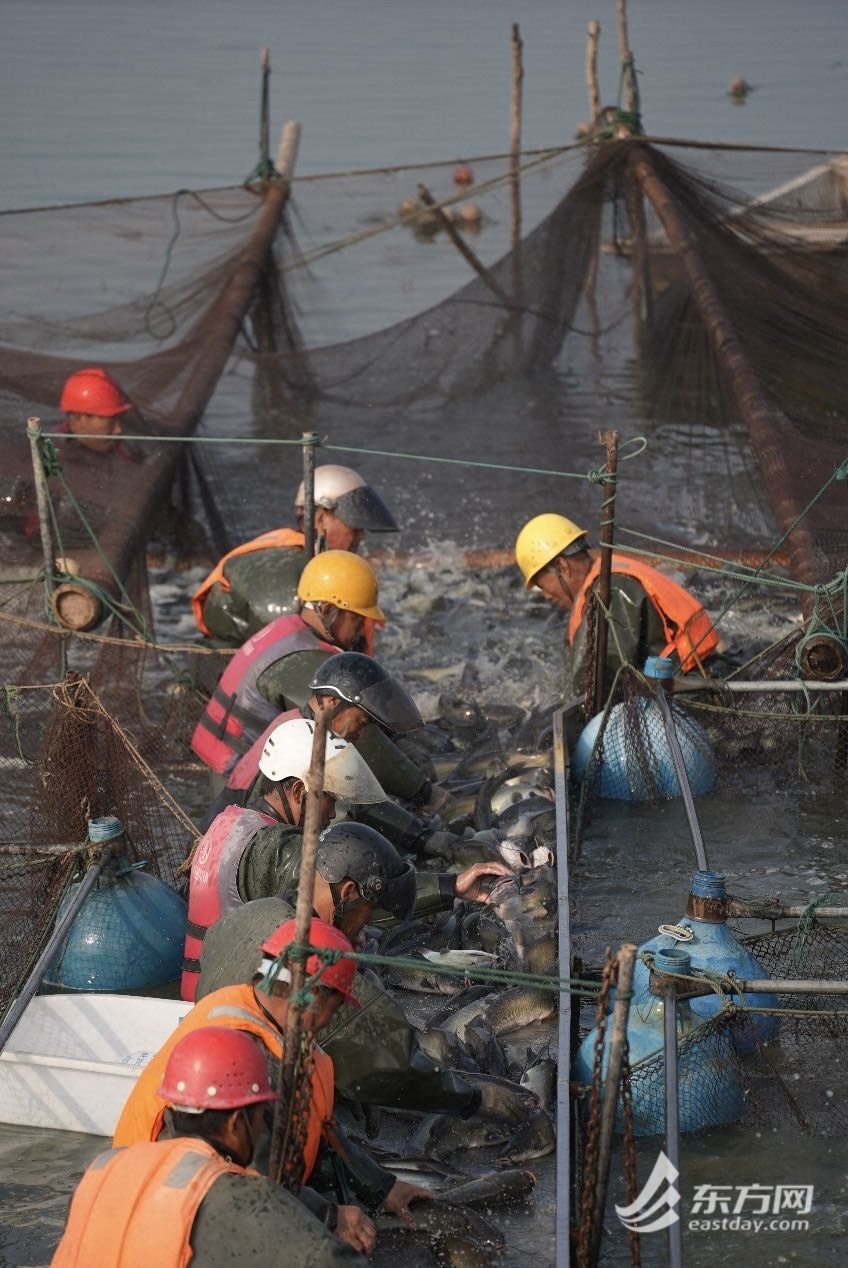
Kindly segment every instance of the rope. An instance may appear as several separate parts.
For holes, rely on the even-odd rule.
[[[296,960],[304,961],[311,956],[316,955],[321,963],[319,971],[310,977],[304,987],[318,981],[324,968],[345,958],[367,965],[399,968],[424,974],[437,973],[441,975],[501,984],[535,986],[566,993],[595,997],[600,989],[598,982],[585,979],[563,977],[481,967],[469,967],[445,964],[439,965],[410,958],[362,952],[347,952],[332,948],[325,948],[293,943],[282,951],[260,983],[262,990],[270,990],[284,966]]]

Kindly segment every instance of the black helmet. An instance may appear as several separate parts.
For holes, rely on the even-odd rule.
[[[399,532],[397,523],[382,499],[371,486],[365,484],[341,494],[332,509],[336,516],[352,529],[374,532]]]
[[[348,878],[357,884],[363,899],[380,907],[401,920],[408,919],[414,907],[416,895],[416,878],[413,866],[402,859],[393,845],[379,833],[366,825],[346,821],[329,827],[320,834],[316,862],[317,871],[328,884],[338,884]]]
[[[406,732],[422,725],[422,719],[419,710],[403,686],[394,678],[373,658],[361,653],[347,651],[330,657],[317,668],[308,686],[313,692],[329,694],[363,709],[379,724],[392,734]]]

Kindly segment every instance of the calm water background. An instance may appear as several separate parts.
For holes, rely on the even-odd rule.
[[[284,118],[303,123],[299,173],[471,157],[505,150],[509,131],[509,26],[517,20],[525,45],[525,147],[562,144],[586,114],[583,62],[586,21],[600,18],[603,100],[615,101],[618,87],[614,2],[431,0],[425,7],[394,0],[242,0],[238,3],[209,0],[4,0],[0,8],[0,210],[238,183],[258,159],[259,46],[272,48],[272,145]],[[639,71],[646,128],[655,135],[837,149],[845,144],[848,12],[844,0],[633,0],[629,33]],[[442,569],[386,578],[385,589],[394,620],[381,651],[389,665],[406,673],[426,709],[436,710],[438,689],[420,671],[449,667],[442,686],[452,687],[469,660],[492,698],[541,703],[557,693],[560,627],[504,573],[470,580],[443,544]],[[765,782],[750,796],[716,796],[702,810],[713,866],[727,868],[734,893],[780,892],[788,901],[848,885],[844,807],[826,797],[803,801]],[[811,1238],[688,1238],[686,1263],[837,1264],[845,1262],[846,1159],[843,1141],[761,1140],[727,1130],[686,1144],[684,1195],[698,1182],[817,1184],[815,1232]],[[541,379],[508,385],[494,402],[465,406],[459,420],[471,430],[467,453],[485,452],[498,460],[583,469],[597,461],[596,431],[617,410],[637,431],[643,428],[631,362],[624,350],[601,375],[576,389],[569,360]],[[660,817],[630,816],[593,834],[574,882],[580,897],[574,925],[589,949],[626,936],[640,939],[682,912],[691,859],[682,816],[671,806]],[[441,470],[407,482],[391,464],[374,464],[374,483],[393,484],[393,500],[409,523],[407,540],[509,545],[522,519],[562,488],[541,477],[509,485]],[[0,1266],[46,1263],[76,1173],[93,1152],[90,1138],[0,1131]],[[634,521],[683,540],[714,540],[713,492],[728,475],[724,442],[706,429],[691,469],[692,432],[666,425],[654,434],[659,459],[684,474],[659,516],[649,474],[643,498],[633,495]],[[551,1263],[549,1170],[535,1240],[524,1232],[510,1263]],[[169,578],[158,589],[168,629],[184,628],[188,582]],[[420,437],[402,418],[366,439],[412,449]],[[742,75],[755,87],[745,105],[734,106],[725,93],[730,79]],[[748,610],[734,634],[766,634],[767,617]],[[661,1238],[645,1239],[645,1262],[663,1262]],[[768,521],[754,506],[744,527],[756,535]],[[402,314],[389,306],[371,319],[386,326]],[[643,1179],[653,1162],[653,1146],[643,1151]],[[744,465],[733,475],[747,489]]]

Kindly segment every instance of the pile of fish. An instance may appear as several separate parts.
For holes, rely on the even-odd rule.
[[[380,1229],[380,1263],[396,1262],[400,1252],[409,1264],[486,1265],[503,1249],[503,1236],[478,1213],[528,1201],[535,1182],[531,1172],[518,1169],[555,1151],[556,1143],[552,1113],[557,1081],[556,1026],[558,995],[545,987],[474,979],[482,968],[557,976],[557,897],[551,752],[537,743],[550,740],[549,713],[528,719],[521,710],[487,710],[468,700],[449,700],[440,719],[413,735],[416,745],[425,746],[435,775],[452,796],[445,831],[434,834],[418,867],[458,871],[483,860],[506,862],[512,873],[494,879],[486,904],[457,902],[453,911],[427,920],[410,920],[374,937],[370,948],[399,962],[380,968],[381,978],[416,1027],[420,1046],[443,1067],[457,1070],[484,1092],[481,1112],[465,1119],[449,1113],[415,1118],[400,1152],[384,1154],[381,1161],[401,1178],[431,1186],[441,1200],[416,1206],[416,1230],[389,1225]]]

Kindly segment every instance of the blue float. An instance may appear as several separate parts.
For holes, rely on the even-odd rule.
[[[762,979],[769,976],[752,954],[739,942],[726,924],[726,877],[720,873],[709,871],[695,871],[686,913],[673,928],[681,933],[660,933],[640,946],[639,952],[663,952],[675,947],[685,949],[694,968],[724,975],[731,972],[741,979]],[[752,1014],[745,1025],[735,1032],[734,1041],[738,1052],[749,1052],[777,1035],[778,1017],[767,1014]],[[649,990],[649,969],[637,955],[633,982],[634,1000],[637,1006],[653,998]],[[718,995],[713,993],[691,1000],[691,1011],[702,1021],[713,1018],[724,1005]],[[745,1003],[762,1008],[777,1009],[780,1005],[776,994],[757,993],[745,996]]]
[[[643,801],[681,796],[681,792],[662,713],[657,703],[645,696],[613,706],[607,717],[600,750],[594,753],[606,714],[601,713],[592,718],[583,730],[575,747],[573,766],[575,776],[581,783],[590,765],[600,762],[600,797],[614,800]],[[714,755],[704,728],[672,700],[670,708],[693,796],[705,795],[714,789],[717,775]],[[671,660],[653,656],[646,661],[645,677],[660,679],[672,675]],[[638,742],[638,756],[633,750]]]
[[[133,863],[121,856],[117,839],[124,833],[120,820],[111,815],[89,821],[89,841],[98,845],[114,839],[118,856],[107,865],[95,889],[89,894],[43,981],[49,985],[72,991],[110,991],[137,990],[167,983],[177,978],[181,970],[187,915],[186,902],[163,881],[143,873],[144,862]],[[58,907],[57,920],[61,917],[76,890],[75,882]]]
[[[690,1036],[695,1036],[678,1056],[678,1099],[680,1132],[686,1133],[740,1121],[744,1107],[742,1084],[725,1036],[710,1032],[692,1011],[689,1000],[680,999],[677,1006],[677,1030],[678,1046]],[[662,1135],[665,1126],[664,1000],[651,994],[637,1004],[635,997],[631,1005],[627,1031],[630,1064],[634,1133],[639,1136]],[[572,1079],[586,1086],[592,1082],[596,1032],[594,1028],[583,1040],[572,1064]],[[672,950],[656,954],[655,965],[658,972],[687,974],[691,966],[686,951]],[[608,1021],[602,1064],[602,1078],[607,1077],[609,1026]],[[623,1132],[622,1108],[619,1101],[616,1116],[616,1131]]]

